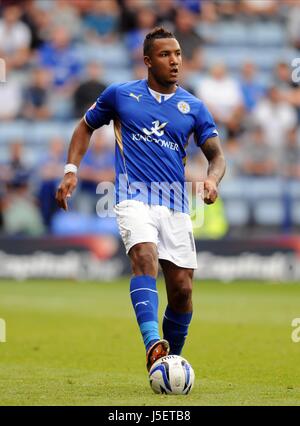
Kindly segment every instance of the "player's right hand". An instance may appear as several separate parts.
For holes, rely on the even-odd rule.
[[[67,198],[71,197],[72,194],[77,184],[77,178],[75,174],[71,172],[66,174],[65,174],[57,190],[56,195],[56,201],[59,207],[65,210],[66,212],[68,209]]]

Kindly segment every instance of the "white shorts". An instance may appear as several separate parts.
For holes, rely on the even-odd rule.
[[[121,236],[126,249],[126,254],[136,244],[144,242],[150,242],[156,244],[158,252],[158,258],[170,261],[180,267],[193,269],[197,269],[197,258],[191,220],[188,214],[179,212],[175,212],[164,206],[145,204],[139,201],[131,200],[125,200],[115,206],[115,211]]]

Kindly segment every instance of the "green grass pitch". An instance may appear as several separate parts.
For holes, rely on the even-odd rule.
[[[0,317],[6,321],[7,343],[0,343],[0,405],[179,405],[300,405],[300,343],[293,343],[291,337],[292,330],[291,323],[294,318],[300,317],[300,284],[288,284],[237,283],[229,284],[194,282],[194,315],[188,339],[182,355],[188,359],[194,368],[196,376],[195,387],[189,396],[155,395],[150,388],[145,367],[145,353],[129,298],[128,280],[124,280],[108,283],[86,283],[47,281],[34,281],[26,282],[0,281]],[[158,285],[160,296],[160,319],[166,302],[164,287],[161,280]]]

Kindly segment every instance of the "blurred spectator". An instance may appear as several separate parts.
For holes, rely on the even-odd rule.
[[[212,67],[209,76],[200,81],[199,85],[196,91],[197,95],[207,106],[216,121],[221,125],[225,126],[228,130],[230,137],[234,137],[240,131],[241,125],[241,120],[244,112],[243,97],[240,87],[237,81],[230,77],[224,64],[217,64]]]
[[[287,90],[289,89],[298,87],[297,83],[293,82],[292,79],[292,70],[289,65],[285,62],[279,62],[276,66],[274,72],[274,86],[275,86],[280,90]]]
[[[3,225],[4,231],[9,234],[15,234],[38,235],[44,231],[39,211],[34,198],[31,193],[29,183],[31,172],[26,165],[24,158],[23,145],[21,141],[13,141],[10,146],[10,157],[8,162],[0,166],[0,170],[4,171],[5,176],[2,176],[6,185],[6,189],[2,197],[1,207],[2,209]]]
[[[137,28],[137,22],[136,18],[138,10],[141,8],[141,4],[140,0],[119,0],[120,4],[121,11],[120,20],[120,30],[124,33],[126,33],[133,30]]]
[[[195,96],[195,91],[194,84],[192,84],[191,74],[190,73],[188,69],[183,62],[180,73],[179,78],[178,84],[186,90],[188,91]],[[197,79],[197,83],[199,80],[200,79]]]
[[[54,200],[57,187],[62,175],[64,166],[66,162],[66,154],[64,144],[64,140],[58,137],[54,137],[49,143],[49,151],[40,159],[38,173],[40,180],[40,186],[38,192],[39,203],[44,223],[47,228],[51,225],[51,220],[56,210],[56,206]]]
[[[177,0],[179,7],[182,7],[194,13],[199,15],[200,14],[203,2],[203,0]]]
[[[2,17],[0,20],[0,57],[5,58],[7,69],[14,68],[22,68],[28,61],[30,52],[31,34],[27,25],[20,20],[21,14],[21,8],[15,5],[4,8]]]
[[[48,18],[45,19],[47,15],[42,13],[44,12],[38,7],[38,3],[34,0],[26,0],[22,5],[22,20],[28,27],[30,31],[31,35],[31,41],[30,48],[35,49],[39,48],[44,41],[41,30],[43,26],[42,23],[44,17],[44,23],[46,22],[50,22],[50,18],[49,13]]]
[[[226,0],[215,0],[214,2],[218,19],[226,20],[230,20],[235,19],[239,12],[239,8],[240,4],[238,1]],[[203,2],[206,3],[210,3],[208,2]]]
[[[76,202],[78,209],[81,213],[95,213],[97,200],[96,189],[99,183],[104,182],[113,182],[115,177],[114,166],[114,154],[110,143],[107,138],[106,128],[101,128],[93,133],[91,146],[82,161],[79,173],[80,183],[80,191],[76,198]]]
[[[298,1],[292,0],[285,0],[285,4],[288,6],[286,23],[287,27],[287,31],[291,44],[296,48],[300,50],[300,5]]]
[[[300,146],[296,127],[288,132],[287,137],[285,140],[281,165],[281,171],[284,176],[291,179],[300,179]]]
[[[79,37],[81,33],[82,24],[78,10],[73,6],[69,0],[53,0],[53,8],[51,11],[51,18],[52,26],[63,27],[67,30],[70,35],[71,39],[75,39]],[[93,3],[98,3],[97,1]]]
[[[241,0],[240,9],[246,16],[256,18],[276,18],[279,7],[279,2],[276,0]]]
[[[151,8],[145,7],[141,7],[137,12],[136,18],[137,26],[135,29],[128,31],[126,38],[125,37],[127,47],[130,53],[132,60],[135,65],[139,63],[143,63],[143,42],[146,35],[148,33],[155,27],[156,23],[156,16],[155,12]]]
[[[300,123],[300,87],[288,90],[280,91],[278,95],[281,101],[281,102],[285,102],[295,107],[298,117],[298,123]]]
[[[31,30],[32,36],[32,41],[31,45],[32,49],[38,49],[46,42],[50,40],[54,24],[52,20],[51,10],[44,6],[48,3],[45,1],[40,1],[35,0],[35,1],[26,4],[24,11],[23,20],[27,23]],[[52,6],[54,4],[51,2]]]
[[[24,148],[23,141],[19,140],[12,140],[9,145],[9,159],[7,163],[3,165],[6,169],[6,174],[7,175],[3,176],[5,181],[9,184],[14,185],[14,182],[19,182],[22,177],[28,179],[32,173],[27,165],[24,154]]]
[[[72,7],[76,8],[76,9],[81,17],[88,13],[92,6],[92,3],[95,1],[93,0],[68,0],[68,1]]]
[[[234,179],[241,176],[241,162],[245,153],[243,153],[240,141],[240,137],[234,138],[225,138],[223,143],[224,147],[225,158],[226,156],[227,169],[226,174],[224,178],[228,180]]]
[[[35,68],[32,73],[32,80],[30,85],[25,89],[24,98],[24,104],[23,111],[22,115],[26,118],[32,120],[45,120],[49,118],[51,114],[49,108],[48,104],[49,100],[49,88],[51,79],[51,75],[47,69],[39,68]]]
[[[276,87],[273,87],[268,90],[267,96],[261,100],[253,111],[253,116],[255,123],[261,126],[264,132],[265,137],[270,147],[282,149],[284,143],[288,132],[292,130],[297,124],[297,115],[295,109],[288,103],[280,99],[280,93]]]
[[[81,62],[78,54],[77,54],[71,41],[70,35],[66,29],[62,27],[53,28],[52,34],[52,38],[50,42],[45,44],[39,51],[39,62],[41,66],[51,71],[52,77],[52,85],[54,90],[51,91],[50,103],[49,107],[54,118],[59,119],[67,119],[71,117],[72,111],[72,102],[71,97],[80,79],[82,68]]]
[[[242,174],[250,176],[261,177],[271,176],[275,175],[278,169],[278,160],[275,150],[271,150],[269,144],[266,140],[264,130],[260,126],[256,126],[244,134],[240,141],[241,145],[241,162],[240,167]]]
[[[298,116],[298,121],[300,124],[300,92],[298,84],[292,80],[292,70],[287,63],[281,62],[276,65],[274,79],[274,84],[280,91],[280,97],[282,101],[285,101],[295,106]]]
[[[181,47],[185,66],[189,71],[198,71],[202,66],[202,52],[201,48],[202,44],[202,39],[196,32],[195,28],[197,23],[198,15],[187,9],[183,7],[177,10],[175,22],[175,35]]]
[[[7,81],[4,83],[0,83],[0,120],[11,120],[16,118],[20,112],[22,104],[22,89],[19,81],[10,74],[6,75]]]
[[[48,150],[42,157],[39,161],[39,174],[42,180],[55,180],[60,179],[66,159],[65,144],[63,139],[57,136],[53,138],[49,141],[49,145]]]
[[[104,90],[106,86],[101,80],[102,74],[102,70],[100,65],[96,62],[92,62],[87,65],[87,74],[86,79],[79,85],[75,91],[73,99],[74,101],[74,114],[76,118],[82,117]]]
[[[28,179],[24,176],[20,176],[18,180],[15,180],[8,184],[6,193],[2,201],[3,228],[6,233],[10,235],[23,235],[36,236],[41,235],[44,231],[44,229],[40,213],[36,202],[29,189]]]
[[[176,6],[173,0],[166,0],[162,1],[158,0],[155,0],[154,4],[157,17],[157,24],[161,26],[165,26],[168,28],[173,28],[174,22],[176,15]]]
[[[253,110],[259,100],[264,96],[265,92],[265,88],[258,82],[257,75],[257,70],[255,64],[252,62],[247,62],[242,66],[241,75],[241,88],[246,109],[249,112]]]
[[[201,22],[204,22],[213,23],[217,21],[219,17],[218,17],[216,1],[212,2],[203,1],[201,4]]]
[[[72,47],[70,33],[63,27],[54,27],[52,33],[52,37],[51,41],[43,46],[39,50],[39,61],[41,66],[49,69],[53,75],[53,83],[56,88],[70,89],[74,88],[75,83],[77,82],[81,71],[81,63],[78,57]]]
[[[120,9],[116,0],[100,0],[98,1],[94,1],[88,14],[83,18],[83,24],[87,31],[89,36],[93,39],[97,41],[106,42],[112,42],[116,39],[117,31],[119,26],[120,14]]]

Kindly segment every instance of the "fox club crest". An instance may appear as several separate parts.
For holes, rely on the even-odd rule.
[[[177,106],[179,111],[183,113],[184,114],[186,114],[190,112],[190,106],[187,102],[183,101],[179,101],[181,102],[178,102]]]

